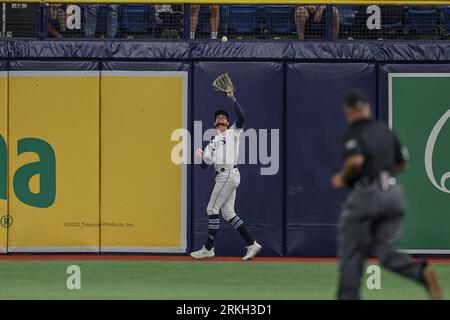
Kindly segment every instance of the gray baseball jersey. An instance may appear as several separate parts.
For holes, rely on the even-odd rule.
[[[235,123],[230,128],[221,133],[219,133],[211,140],[207,146],[204,151],[204,160],[215,165],[215,170],[226,167],[232,167],[237,164],[239,147],[239,138],[243,130],[242,128],[236,128]]]

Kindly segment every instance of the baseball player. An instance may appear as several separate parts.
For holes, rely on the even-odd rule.
[[[236,196],[236,190],[240,182],[240,174],[236,164],[237,163],[239,146],[239,137],[242,132],[245,118],[244,112],[234,96],[233,89],[225,94],[233,101],[233,105],[237,116],[236,122],[229,128],[229,114],[224,110],[217,110],[214,116],[214,125],[217,130],[217,135],[213,137],[204,150],[198,149],[195,154],[202,159],[202,167],[204,168],[209,164],[214,164],[216,174],[215,185],[210,198],[207,208],[207,213],[209,217],[209,227],[207,243],[199,250],[191,253],[191,256],[196,259],[211,258],[215,255],[213,246],[219,227],[220,220],[219,211],[221,212],[223,218],[230,223],[233,227],[243,238],[247,245],[247,252],[241,260],[248,260],[256,256],[261,249],[261,245],[251,237],[240,217],[236,215],[234,208]]]
[[[409,278],[425,286],[432,299],[441,299],[441,293],[435,272],[422,260],[411,260],[409,256],[397,250],[397,246],[401,224],[405,213],[405,202],[401,188],[394,177],[405,169],[407,158],[406,148],[402,148],[396,136],[385,126],[372,118],[369,100],[365,94],[357,91],[346,94],[343,100],[344,112],[349,125],[344,134],[344,162],[343,169],[332,178],[332,186],[337,189],[349,187],[350,191],[343,206],[338,233],[339,280],[338,299],[360,299],[359,290],[360,282],[365,262],[369,254],[375,255],[383,267]]]

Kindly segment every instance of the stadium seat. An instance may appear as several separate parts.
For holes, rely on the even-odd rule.
[[[381,25],[383,32],[384,36],[392,32],[402,32],[404,27],[404,15],[406,14],[405,10],[407,10],[402,6],[381,6],[381,13],[382,17],[381,21],[382,25]]]
[[[143,33],[148,31],[155,27],[155,13],[153,5],[141,4],[124,4],[120,6],[119,12],[122,30],[123,32],[138,33]]]
[[[353,29],[354,20],[356,12],[353,5],[336,5],[336,7],[339,12],[339,17],[340,27],[339,25],[340,34],[347,36],[349,36],[351,33]]]
[[[439,27],[439,18],[437,10],[420,10],[408,9],[407,14],[408,14],[409,30],[416,32],[436,32]]]
[[[106,4],[100,4],[97,13],[97,23],[96,32],[102,33],[106,33],[107,18],[107,14],[108,8]]]
[[[291,33],[295,29],[294,20],[294,7],[291,5],[266,5],[264,11],[265,27],[270,31],[276,33]]]
[[[336,6],[339,12],[340,22],[340,26],[341,30],[342,28],[347,29],[352,27],[353,25],[353,20],[355,16],[355,12],[352,5],[338,5]]]
[[[442,26],[444,30],[444,31],[449,32],[450,30],[450,6],[445,6],[441,8],[442,12]]]
[[[258,29],[257,16],[257,6],[253,5],[229,5],[229,18],[228,25],[230,29],[236,32],[241,33],[248,33],[253,32]]]

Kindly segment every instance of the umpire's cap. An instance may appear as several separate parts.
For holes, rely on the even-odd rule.
[[[218,110],[215,112],[214,119],[215,122],[215,118],[216,119],[218,115],[222,115],[226,116],[227,120],[229,119],[229,115],[228,115],[227,111],[223,110]]]
[[[342,101],[344,106],[350,108],[357,109],[361,109],[364,107],[368,106],[369,103],[370,105],[370,101],[366,93],[362,91],[358,90],[354,90],[347,92],[343,97]]]

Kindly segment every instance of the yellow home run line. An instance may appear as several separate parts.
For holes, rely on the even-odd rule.
[[[148,4],[162,3],[166,4],[168,1],[172,4],[179,3],[213,4],[273,4],[271,5],[280,4],[290,4],[294,5],[309,4],[325,4],[348,5],[371,5],[375,4],[380,5],[450,5],[450,0],[445,1],[435,0],[424,0],[420,1],[410,0],[337,0],[333,1],[321,0],[248,0],[192,0],[188,1],[184,0],[173,0],[169,1],[165,0],[113,0],[109,1],[99,0],[77,0],[76,3],[131,3],[150,3]],[[22,0],[19,2],[34,2],[57,3],[74,3],[74,0]],[[18,2],[18,0],[5,0],[2,2]]]

